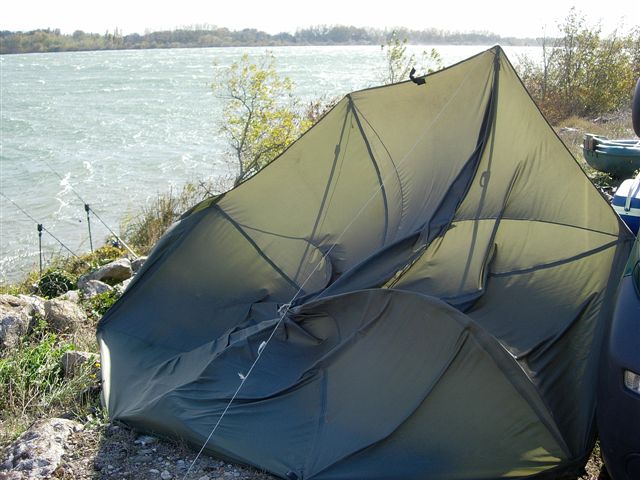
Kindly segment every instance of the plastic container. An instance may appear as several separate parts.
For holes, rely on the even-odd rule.
[[[640,226],[640,175],[635,179],[628,179],[623,182],[615,193],[612,203],[613,208],[637,237]]]

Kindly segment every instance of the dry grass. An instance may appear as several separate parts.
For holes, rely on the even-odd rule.
[[[571,152],[586,168],[590,168],[584,160],[582,150],[582,143],[584,134],[589,133],[612,138],[635,138],[635,134],[633,130],[630,111],[624,110],[617,113],[592,119],[581,118],[575,116],[564,120],[554,127],[560,137]]]
[[[220,178],[216,183],[188,183],[177,194],[172,190],[166,193],[158,194],[154,201],[144,207],[136,214],[124,219],[121,229],[124,233],[124,240],[139,254],[147,254],[153,247],[168,228],[179,219],[182,214],[203,200],[227,190],[230,185],[231,180],[226,178]]]
[[[633,130],[630,111],[624,110],[616,113],[592,119],[573,117],[564,120],[554,127],[558,135],[579,163],[587,175],[596,186],[606,193],[611,194],[613,189],[618,187],[621,180],[613,178],[606,173],[598,171],[589,166],[584,159],[582,147],[584,135],[589,133],[611,138],[636,138]]]

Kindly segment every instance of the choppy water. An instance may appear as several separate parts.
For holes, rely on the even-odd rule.
[[[260,55],[266,50],[260,47],[52,53],[0,56],[0,191],[13,200],[75,252],[90,250],[84,208],[73,189],[117,232],[124,216],[133,214],[158,194],[181,187],[187,181],[208,180],[228,172],[228,164],[224,160],[225,144],[217,133],[221,119],[221,103],[209,87],[217,72],[240,58],[241,54]],[[278,72],[288,76],[295,82],[297,95],[303,100],[344,95],[350,91],[378,84],[383,70],[383,56],[379,46],[352,47],[281,47],[269,49],[276,55]],[[36,225],[4,198],[0,198],[0,283],[15,280],[38,263],[38,240]],[[480,46],[438,46],[438,50],[448,65],[488,48]],[[514,64],[519,54],[540,55],[536,47],[513,47],[506,50]],[[46,259],[63,250],[53,239],[44,234],[43,243]],[[101,243],[109,232],[97,222],[92,221],[94,243]],[[417,52],[429,47],[410,47]]]

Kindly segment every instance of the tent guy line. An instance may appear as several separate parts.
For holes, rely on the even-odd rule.
[[[186,480],[190,472],[218,428],[221,422],[254,369],[260,358],[268,346],[291,307],[292,303],[298,298],[304,287],[343,237],[376,197],[383,189],[385,184],[393,174],[389,173],[384,178],[380,176],[380,183],[342,231],[333,244],[323,255],[321,259],[307,276],[291,299],[279,309],[280,316],[266,341],[261,344],[256,357],[246,374],[239,373],[241,381],[216,423],[183,477],[182,480]],[[439,120],[442,114],[457,96],[469,77],[480,67],[476,66],[474,70],[467,73],[454,93],[442,107],[422,133],[398,162],[394,170],[397,176],[397,168],[401,166],[424,138],[429,131]],[[350,104],[354,110],[359,110],[349,93]],[[366,122],[370,122],[363,116]],[[419,87],[424,84],[415,85]]]
[[[93,244],[91,236],[90,216],[89,213],[93,213],[96,218],[101,222],[118,241],[128,251],[136,258],[139,256],[115,233],[113,229],[110,228],[90,206],[80,195],[70,182],[67,182],[72,191],[83,204],[87,215],[87,220],[89,231],[89,236],[92,253],[93,251]],[[44,159],[42,160],[47,166],[61,181],[65,181],[63,177]]]
[[[0,192],[0,195],[7,200],[17,208],[23,214],[37,225],[39,237],[40,270],[41,276],[43,271],[42,252],[42,244],[41,240],[42,234],[42,230],[46,232],[58,243],[72,255],[80,260],[80,257],[74,252],[51,232],[41,223],[37,220],[24,209],[21,207],[14,201],[2,192]]]

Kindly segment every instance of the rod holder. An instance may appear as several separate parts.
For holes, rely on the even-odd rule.
[[[90,248],[92,253],[94,252],[92,238],[91,226],[90,217],[90,212],[91,210],[89,204],[85,203],[84,207],[87,217],[88,232],[89,234]]]
[[[40,277],[42,277],[43,271],[43,261],[42,242],[42,238],[43,224],[38,223],[37,226],[38,235],[39,239],[39,263]]]

